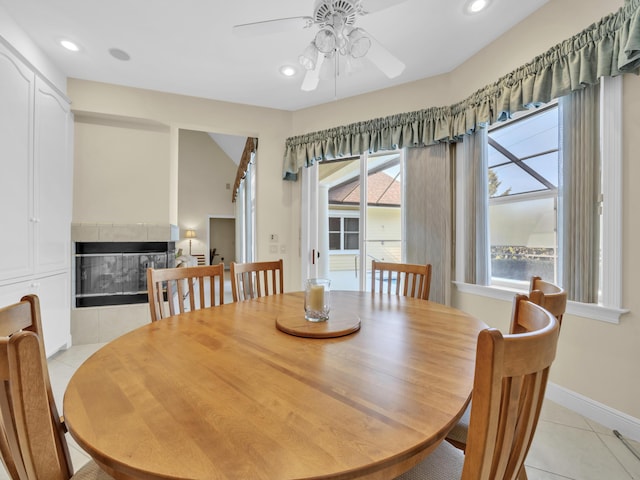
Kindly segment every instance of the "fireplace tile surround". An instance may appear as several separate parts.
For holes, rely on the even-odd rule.
[[[72,302],[71,319],[71,332],[73,345],[108,342],[123,334],[149,322],[150,318],[148,303],[138,304],[74,308],[75,302]],[[169,224],[105,224],[73,223],[71,229],[71,238],[75,249],[75,242],[161,242],[176,241],[180,238],[178,226]]]
[[[147,241],[179,241],[179,230],[177,226],[169,224],[165,225],[151,224],[99,224],[77,223],[71,225],[71,237],[73,242],[106,242],[110,241],[117,242],[138,241],[142,242]]]

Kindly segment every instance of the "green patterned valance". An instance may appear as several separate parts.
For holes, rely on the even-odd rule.
[[[465,134],[474,131],[479,124],[490,124],[507,118],[514,112],[561,97],[586,85],[597,83],[602,76],[616,76],[628,72],[637,73],[640,65],[640,0],[627,0],[623,7],[590,26],[575,36],[560,43],[526,64],[454,105],[446,107],[436,107],[384,117],[293,137],[287,138],[284,158],[283,175],[286,180],[295,180],[299,169],[318,161],[399,148],[457,141]]]

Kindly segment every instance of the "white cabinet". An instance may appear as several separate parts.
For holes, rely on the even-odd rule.
[[[70,231],[72,207],[72,169],[71,144],[73,123],[68,100],[61,95],[0,41],[0,152],[0,306],[17,302],[25,293],[38,293],[40,299],[47,354],[51,354],[68,342],[70,328]]]
[[[36,277],[30,280],[8,284],[0,287],[0,305],[4,306],[19,302],[22,296],[29,294],[37,294],[40,300],[43,331],[46,354],[50,356],[57,351],[70,345],[70,281],[68,272],[49,276]]]
[[[33,175],[32,167],[33,131],[33,106],[35,75],[0,45],[0,122],[0,217],[2,233],[0,237],[0,280],[21,277],[33,273],[34,268]]]
[[[72,205],[72,167],[70,141],[72,120],[68,102],[64,100],[40,78],[36,78],[35,89],[34,152],[34,213],[35,267],[36,273],[46,273],[70,268],[70,232]]]

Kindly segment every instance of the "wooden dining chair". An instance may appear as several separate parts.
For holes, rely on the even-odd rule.
[[[541,280],[541,277],[533,276],[530,282],[529,300],[534,303],[544,308],[557,318],[560,328],[566,308],[567,300],[567,294],[565,290],[554,284]],[[448,434],[446,440],[456,447],[464,451],[466,450],[471,408],[471,403],[461,418],[458,422]],[[512,315],[509,333],[525,333],[530,331],[530,326],[518,320],[513,311]],[[519,477],[520,480],[526,480],[527,476],[524,467]]]
[[[431,264],[422,265],[414,264],[381,262],[372,260],[372,292],[387,293],[394,293],[398,295],[406,296],[428,300],[429,297],[432,267]]]
[[[147,268],[147,283],[149,304],[151,315],[151,320],[154,321],[188,311],[224,304],[224,263],[218,265],[185,267],[157,269]]]
[[[557,318],[561,326],[564,313],[565,313],[567,304],[567,292],[559,286],[543,280],[538,276],[532,276],[530,283],[529,296],[532,301],[546,309]]]
[[[283,259],[276,261],[255,262],[247,263],[239,263],[231,262],[230,269],[233,301],[235,302],[280,293],[284,293],[283,280]]]
[[[517,295],[514,300],[514,322],[530,330],[525,333],[503,335],[499,330],[491,328],[481,331],[478,337],[475,372],[473,389],[474,393],[466,452],[461,451],[447,442],[442,442],[440,446],[422,462],[398,478],[400,480],[442,480],[446,479],[479,480],[514,480],[524,469],[524,462],[534,436],[544,397],[550,367],[555,357],[559,332],[559,322],[550,312],[529,301],[525,295]]]
[[[34,294],[22,298],[20,302],[0,309],[0,455],[11,480],[105,480],[113,478],[91,461],[74,474],[68,447],[65,437],[66,428],[63,420],[58,413],[52,392],[43,342],[39,300]]]

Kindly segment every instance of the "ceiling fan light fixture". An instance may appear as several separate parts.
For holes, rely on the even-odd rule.
[[[354,58],[359,58],[365,56],[369,50],[371,46],[371,41],[370,39],[363,30],[359,28],[355,28],[350,32],[348,36],[349,46],[349,51],[350,55]]]
[[[307,70],[314,70],[317,62],[319,53],[317,48],[314,42],[311,42],[305,49],[298,59],[299,63]]]
[[[405,70],[405,65],[365,30],[355,27],[356,17],[366,15],[408,0],[314,0],[314,11],[312,16],[281,18],[237,25],[232,28],[237,35],[257,35],[286,29],[318,27],[312,41],[298,57],[298,62],[306,71],[301,87],[303,91],[314,91],[318,84],[323,63],[328,60],[334,60],[334,84],[342,66],[346,65],[347,71],[353,66],[359,68],[366,63],[360,62],[360,58],[367,56],[372,64],[390,78],[398,77]],[[465,9],[473,0],[464,0]],[[481,0],[488,5],[491,0]],[[367,2],[366,9],[362,2]]]
[[[333,53],[336,49],[337,45],[337,39],[334,31],[330,26],[326,26],[318,31],[315,38],[314,43],[318,51],[324,54],[329,54]]]

